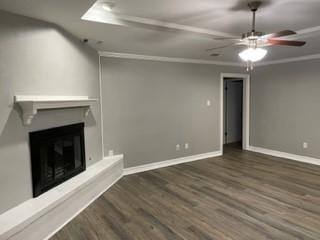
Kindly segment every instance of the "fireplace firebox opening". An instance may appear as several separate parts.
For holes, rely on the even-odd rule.
[[[43,130],[29,133],[31,154],[33,189],[33,196],[36,197],[82,172],[86,170],[84,135],[84,122],[76,124],[60,127]]]

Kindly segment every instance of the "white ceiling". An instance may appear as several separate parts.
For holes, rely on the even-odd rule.
[[[108,24],[82,20],[81,17],[89,10],[101,10],[101,5],[91,0],[1,0],[0,9],[40,19],[58,24],[80,38],[86,38],[91,39],[90,44],[97,49],[103,51],[131,53],[171,57],[238,62],[238,53],[242,47],[235,47],[214,51],[222,55],[218,57],[211,57],[205,49],[226,44],[229,42],[213,40],[211,35],[217,31],[221,35],[230,35],[239,36],[243,32],[250,31],[251,15],[246,6],[248,0],[114,0],[116,5],[111,14],[106,12],[104,17],[109,16]],[[287,29],[299,31],[307,29],[306,34],[299,34],[298,39],[307,41],[307,45],[301,48],[287,47],[268,47],[269,52],[265,60],[268,61],[320,53],[320,26],[320,0],[264,0],[265,5],[259,10],[257,18],[257,29],[266,33]],[[153,25],[162,25],[168,23],[172,24],[165,28]],[[122,21],[123,16],[126,19],[134,17],[132,21]],[[104,43],[96,44],[98,40]],[[141,20],[146,24],[141,24]],[[180,31],[185,29],[189,31]],[[203,32],[208,34],[199,34]]]

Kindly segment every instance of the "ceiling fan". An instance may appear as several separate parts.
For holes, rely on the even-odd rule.
[[[274,33],[264,35],[262,32],[256,31],[256,13],[262,3],[261,1],[253,1],[248,4],[248,6],[252,12],[252,31],[242,34],[241,38],[235,38],[217,37],[213,40],[229,40],[234,42],[224,46],[207,49],[207,51],[211,51],[215,50],[229,47],[234,46],[247,46],[247,49],[239,53],[240,58],[246,62],[247,62],[247,69],[249,72],[249,68],[253,69],[253,63],[262,60],[266,55],[268,51],[260,47],[266,46],[270,46],[278,45],[298,47],[304,46],[307,43],[303,41],[296,41],[281,39],[280,38],[296,34],[296,32],[291,30],[285,30]]]

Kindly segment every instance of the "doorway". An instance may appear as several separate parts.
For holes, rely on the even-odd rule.
[[[224,145],[229,144],[236,146],[242,146],[242,141],[243,109],[243,79],[233,78],[224,78],[224,137]]]
[[[249,97],[250,89],[250,76],[246,74],[229,74],[225,73],[221,75],[221,149],[223,153],[223,146],[226,144],[230,144],[238,147],[244,149],[248,149],[249,143],[249,103],[250,95]]]

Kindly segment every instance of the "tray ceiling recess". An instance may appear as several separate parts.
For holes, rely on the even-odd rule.
[[[91,99],[87,96],[34,96],[18,95],[14,97],[14,102],[20,106],[22,110],[22,119],[24,125],[30,125],[34,117],[38,112],[40,110],[53,110],[57,109],[78,108],[83,108],[85,117],[89,115],[90,108],[93,103],[98,101],[98,99]]]

